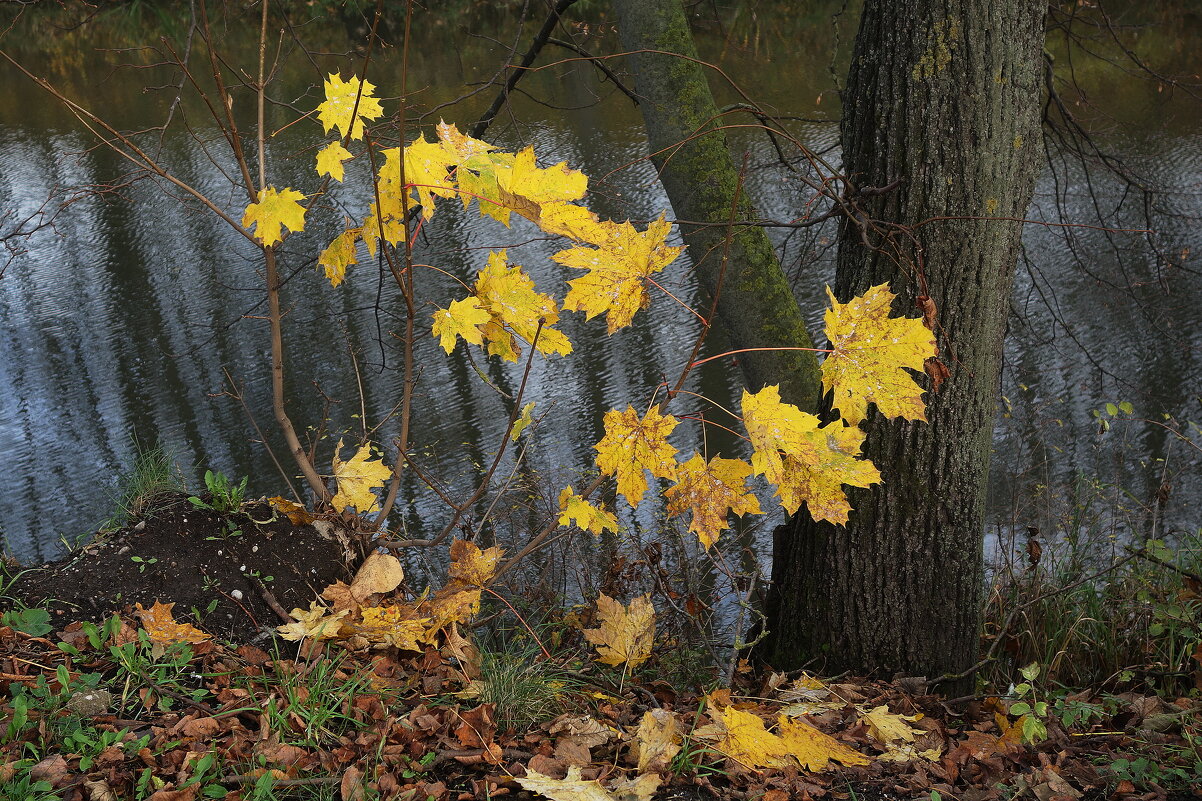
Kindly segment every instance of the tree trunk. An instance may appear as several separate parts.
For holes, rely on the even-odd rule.
[[[928,422],[886,421],[873,411],[864,425],[868,432],[864,453],[882,470],[883,484],[849,493],[854,511],[846,528],[812,522],[804,509],[776,533],[766,656],[777,668],[795,668],[818,656],[823,672],[851,671],[936,676],[964,671],[977,655],[983,588],[983,506],[997,396],[1003,336],[1021,229],[1039,167],[1039,68],[1046,0],[866,0],[843,99],[842,141],[845,171],[854,185],[883,187],[900,178],[898,190],[858,201],[868,218],[882,222],[865,235],[860,226],[845,219],[840,235],[836,293],[842,301],[886,281],[901,295],[893,312],[914,315],[916,297],[927,293],[938,309],[934,329],[950,376],[928,400]]]
[[[734,348],[813,347],[803,318],[768,238],[762,228],[736,227],[727,249],[728,223],[733,216],[739,220],[755,219],[756,213],[744,190],[736,196],[739,178],[731,160],[718,112],[679,0],[614,0],[622,45],[632,69],[652,155],[677,219],[692,221],[679,224],[701,284],[712,299],[722,279],[717,312],[721,324]],[[816,354],[804,351],[761,351],[738,355],[749,389],[757,390],[767,385],[780,385],[782,398],[805,408],[815,408],[820,394]]]

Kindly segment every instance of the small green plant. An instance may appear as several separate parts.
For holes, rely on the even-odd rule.
[[[183,476],[174,458],[162,446],[146,447],[134,438],[135,458],[128,471],[120,475],[113,499],[115,511],[100,528],[112,529],[152,516],[170,504],[172,500],[185,492],[186,488]]]
[[[1025,681],[1014,686],[1011,693],[1012,697],[1016,699],[1009,707],[1009,714],[1019,717],[1023,742],[1029,744],[1037,743],[1047,737],[1047,730],[1044,721],[1048,714],[1048,705],[1046,701],[1039,700],[1034,684],[1041,671],[1039,663],[1033,663],[1020,670]]]
[[[207,502],[196,496],[187,498],[195,507],[217,512],[221,514],[232,514],[240,511],[245,498],[245,493],[248,481],[248,476],[244,476],[239,484],[235,484],[229,478],[219,471],[206,470],[204,479],[210,498]]]
[[[28,607],[18,601],[14,608],[0,614],[0,625],[8,626],[12,628],[35,637],[42,637],[51,632],[54,628],[50,623],[51,616],[48,610],[36,607]]]
[[[10,766],[13,770],[12,776],[9,780],[0,782],[0,798],[11,799],[21,799],[25,801],[61,801],[61,796],[54,791],[51,782],[44,780],[34,781],[30,775],[30,770],[35,764],[34,760],[28,759],[22,759]]]
[[[138,571],[140,574],[144,573],[147,567],[156,564],[159,560],[155,557],[148,557],[132,556],[130,560],[138,565]]]

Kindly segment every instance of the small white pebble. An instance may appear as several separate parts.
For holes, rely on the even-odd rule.
[[[256,545],[252,547],[252,552],[257,552],[259,549],[260,548]]]
[[[230,594],[235,600],[241,600],[243,597],[243,593],[237,589],[233,589]]]
[[[247,568],[246,567],[244,564],[240,566],[240,570],[241,572],[245,572]]]

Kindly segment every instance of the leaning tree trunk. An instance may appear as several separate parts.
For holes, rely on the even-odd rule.
[[[928,422],[887,421],[873,412],[864,424],[868,432],[865,451],[883,473],[882,485],[849,493],[854,511],[847,527],[814,524],[803,510],[776,534],[768,659],[780,668],[796,667],[817,656],[826,661],[822,669],[934,676],[961,672],[973,663],[981,630],[983,509],[1008,302],[1024,216],[1037,177],[1040,97],[1039,67],[1046,0],[866,0],[843,101],[842,140],[845,172],[854,185],[883,187],[900,178],[898,190],[858,201],[866,217],[880,222],[867,232],[855,221],[845,220],[840,235],[836,292],[842,301],[886,281],[900,294],[894,313],[915,314],[915,297],[928,293],[937,311],[934,328],[950,377],[928,399]]]
[[[688,221],[679,224],[699,280],[711,299],[718,293],[717,315],[733,348],[813,347],[803,317],[764,229],[746,226],[728,229],[728,221],[753,219],[757,216],[745,190],[738,192],[739,176],[732,163],[719,115],[679,0],[614,0],[622,45],[635,77],[636,89],[653,159],[677,219]],[[817,362],[813,352],[780,350],[743,353],[738,359],[752,391],[773,384],[780,386],[782,398],[808,409],[816,406],[820,390]]]

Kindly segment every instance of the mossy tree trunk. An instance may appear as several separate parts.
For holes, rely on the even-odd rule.
[[[737,194],[739,175],[733,164],[704,68],[696,61],[697,53],[680,0],[614,0],[622,46],[633,72],[652,155],[677,219],[690,221],[679,224],[702,286],[712,298],[721,281],[717,312],[720,324],[734,348],[813,347],[803,318],[769,240],[762,228],[736,227],[727,246],[728,221],[754,219],[757,215],[745,191]],[[750,389],[780,384],[782,397],[805,408],[815,407],[820,393],[817,361],[812,351],[771,351],[739,354],[739,361]]]
[[[935,332],[950,375],[936,394],[928,394],[928,422],[890,422],[870,413],[865,451],[884,474],[881,486],[849,492],[854,511],[846,528],[813,523],[803,510],[776,534],[767,657],[777,668],[793,668],[819,656],[825,673],[846,670],[934,676],[960,672],[972,664],[977,651],[983,586],[983,507],[997,397],[1003,336],[1021,229],[1039,167],[1040,58],[1045,0],[865,0],[843,102],[842,137],[845,173],[860,186],[885,186],[900,178],[897,191],[860,201],[868,217],[885,222],[864,241],[860,227],[845,220],[840,235],[836,293],[842,301],[886,281],[901,295],[894,312],[915,314],[915,299],[924,285],[937,310]],[[894,236],[882,236],[892,223]]]

